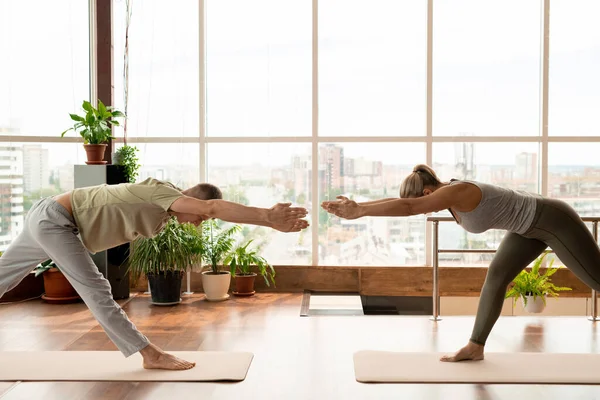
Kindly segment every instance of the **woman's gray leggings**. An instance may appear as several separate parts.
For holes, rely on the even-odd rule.
[[[542,198],[537,201],[536,214],[530,229],[523,235],[507,232],[498,249],[490,265],[482,291],[474,327],[470,340],[475,343],[484,345],[493,326],[501,313],[507,287],[517,275],[540,255],[547,247],[551,248],[569,270],[588,286],[600,292],[600,250],[590,231],[572,207],[561,200]]]

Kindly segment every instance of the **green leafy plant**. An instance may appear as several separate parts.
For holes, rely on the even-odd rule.
[[[271,282],[274,284],[275,271],[272,265],[270,265],[266,259],[259,255],[257,249],[249,250],[248,247],[252,242],[250,239],[245,245],[237,247],[233,252],[226,257],[224,263],[229,265],[232,276],[235,277],[236,273],[241,276],[253,274],[252,269],[255,268],[258,270],[258,274],[262,276],[269,287]]]
[[[130,252],[128,269],[132,272],[132,277],[135,281],[143,274],[152,274],[157,275],[168,272],[187,271],[191,266],[199,261],[202,247],[200,231],[194,226],[190,224],[180,224],[175,218],[171,218],[167,223],[162,231],[152,238],[141,237],[132,242]]]
[[[220,272],[219,265],[227,258],[235,243],[234,235],[242,229],[238,224],[226,229],[220,229],[216,222],[213,220],[202,222],[202,258],[211,270],[212,274],[219,274]]]
[[[555,259],[551,260],[549,265],[544,274],[540,274],[540,268],[543,261],[547,254],[545,251],[541,256],[536,259],[534,264],[530,271],[525,270],[521,271],[513,281],[514,285],[507,291],[505,298],[513,298],[515,303],[520,296],[522,298],[525,306],[527,305],[527,296],[541,297],[545,305],[547,296],[558,297],[557,291],[568,291],[572,288],[564,287],[556,287],[551,281],[550,277],[557,272],[559,268],[552,268]]]
[[[45,272],[53,268],[55,268],[59,269],[57,265],[51,260],[46,260],[46,261],[40,264],[34,269],[35,273],[35,277],[39,277],[41,275]]]
[[[98,108],[94,108],[89,101],[83,101],[82,108],[86,112],[84,116],[74,114],[69,114],[71,118],[75,122],[74,126],[61,133],[62,138],[68,131],[72,130],[79,133],[84,140],[84,144],[102,144],[113,138],[112,135],[112,125],[119,126],[119,122],[113,118],[126,117],[121,111],[114,110],[113,107],[107,107],[98,99]]]
[[[117,149],[115,156],[116,156],[114,161],[116,165],[120,165],[124,167],[127,180],[131,183],[135,183],[137,179],[138,173],[140,166],[136,153],[136,152],[140,150],[136,147],[125,145]]]

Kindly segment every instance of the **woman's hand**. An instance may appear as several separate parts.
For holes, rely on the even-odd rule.
[[[348,219],[355,219],[364,216],[363,209],[359,204],[354,201],[349,199],[344,196],[337,196],[338,201],[326,201],[322,203],[322,208],[328,212],[337,216],[341,218]]]

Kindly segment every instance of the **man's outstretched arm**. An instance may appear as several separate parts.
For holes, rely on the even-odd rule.
[[[269,209],[243,205],[225,200],[201,200],[191,197],[185,196],[175,201],[171,206],[171,210],[175,212],[199,215],[209,218],[214,218],[233,223],[248,224],[265,226],[285,232],[295,232],[308,227],[307,221],[302,220],[307,214],[307,209],[300,207],[291,207],[289,203],[279,203]]]

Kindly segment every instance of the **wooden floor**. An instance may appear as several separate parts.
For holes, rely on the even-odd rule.
[[[0,396],[1,400],[18,399],[266,399],[510,399],[585,399],[600,398],[600,386],[451,385],[361,384],[354,380],[352,357],[354,351],[365,349],[399,351],[434,351],[451,352],[466,343],[472,327],[473,317],[449,317],[435,323],[424,317],[378,316],[321,316],[299,317],[302,294],[259,294],[252,298],[235,298],[223,303],[204,302],[202,294],[186,297],[183,304],[167,308],[150,306],[148,296],[138,295],[123,306],[132,320],[153,342],[167,350],[236,350],[253,352],[255,356],[245,381],[238,383],[140,383],[129,382],[109,383],[83,382],[0,382]],[[62,350],[116,350],[83,304],[67,305],[51,305],[35,300],[24,304],[0,305],[0,350],[11,351]],[[521,351],[569,352],[597,353],[600,349],[599,326],[583,317],[502,317],[488,341],[488,351],[516,352]]]

